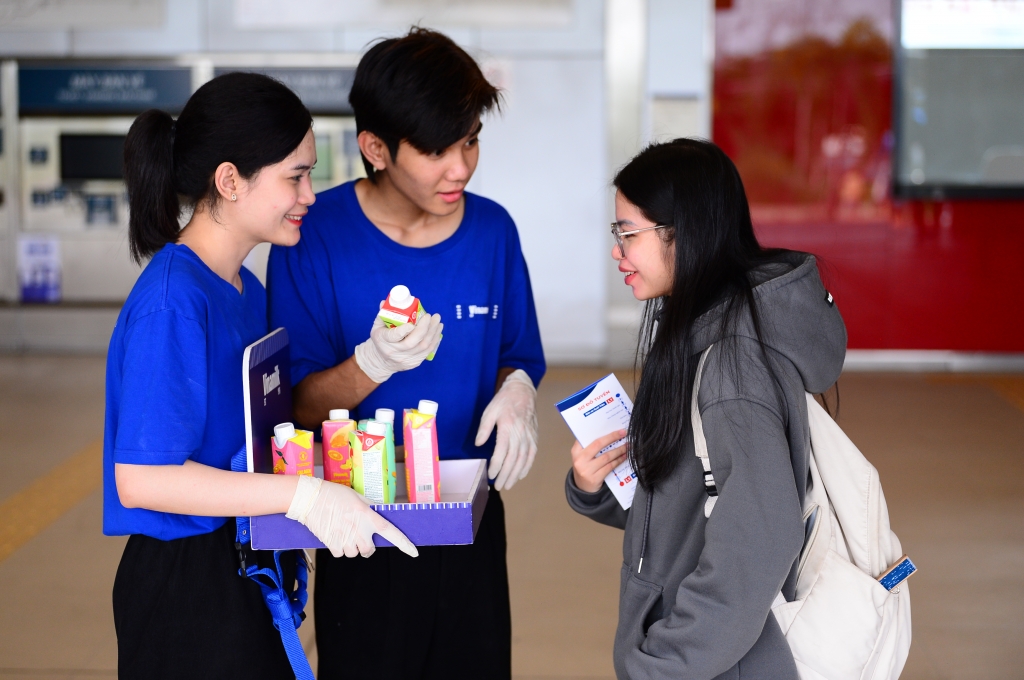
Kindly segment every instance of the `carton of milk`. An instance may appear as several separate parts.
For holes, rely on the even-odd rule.
[[[596,439],[615,431],[628,428],[633,408],[632,401],[613,373],[557,403],[556,407],[581,445],[586,447]],[[606,475],[605,482],[623,508],[628,510],[631,506],[636,489],[636,477],[628,458]],[[627,440],[623,438],[602,450],[599,455],[624,444]]]

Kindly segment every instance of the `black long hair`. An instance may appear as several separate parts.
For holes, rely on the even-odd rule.
[[[756,238],[742,181],[734,164],[720,148],[708,141],[684,138],[648,146],[616,174],[614,185],[624,198],[637,207],[647,220],[671,227],[657,232],[666,245],[674,244],[672,293],[646,303],[637,350],[637,363],[641,378],[629,429],[631,461],[641,485],[650,490],[671,474],[679,460],[690,428],[689,413],[692,384],[700,354],[693,337],[695,322],[713,307],[722,304],[722,331],[736,326],[741,314],[749,314],[763,353],[762,326],[750,277],[751,270],[783,259],[788,251],[762,248]]]
[[[233,162],[243,179],[252,179],[262,168],[283,161],[297,148],[311,127],[312,117],[299,98],[281,82],[261,74],[236,72],[216,77],[199,88],[190,98],[176,121],[165,111],[151,109],[138,116],[131,126],[125,142],[124,171],[129,201],[129,247],[132,258],[140,264],[167,244],[177,240],[182,208],[215,203],[214,174],[220,163]]]

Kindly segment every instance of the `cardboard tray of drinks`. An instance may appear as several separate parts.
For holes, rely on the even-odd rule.
[[[397,464],[396,504],[372,504],[373,509],[397,527],[417,546],[472,544],[488,499],[488,482],[486,474],[486,460],[480,459],[440,460],[441,502],[425,504],[409,503],[403,462]],[[306,527],[282,514],[251,517],[252,547],[260,550],[311,549],[326,547]],[[383,547],[393,545],[381,536],[374,534],[375,546]],[[316,475],[322,477],[322,467],[316,466]]]

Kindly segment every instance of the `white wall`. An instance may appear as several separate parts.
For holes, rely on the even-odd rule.
[[[609,22],[606,30],[609,110],[613,119],[609,127],[610,177],[648,142],[687,136],[710,137],[711,105],[711,79],[713,55],[713,0],[607,0]],[[635,300],[607,253],[612,243],[606,240],[604,252],[606,259],[605,269],[608,286],[608,362],[614,365],[632,364],[643,304]]]
[[[607,213],[602,74],[601,57],[557,58],[520,58],[509,61],[510,83],[507,96],[507,114],[486,121],[481,143],[482,160],[471,189],[497,200],[507,208],[518,225],[530,271],[546,355],[552,363],[603,363],[606,350],[604,261]]]
[[[76,0],[77,9],[60,20],[21,16],[15,24],[0,24],[0,57],[168,57],[247,53],[274,58],[282,53],[313,59],[319,54],[358,53],[375,38],[404,33],[415,13],[424,25],[444,31],[482,61],[507,91],[505,113],[486,122],[480,170],[469,188],[503,203],[517,222],[531,273],[546,353],[553,363],[603,362],[607,354],[605,261],[607,256],[608,174],[605,115],[604,0],[512,0],[487,3],[465,2],[467,12],[451,11],[461,3],[422,2],[417,13],[415,4],[365,0],[324,5],[324,0],[290,0],[286,3],[257,0]],[[400,5],[407,14],[390,24],[367,22],[367,7],[376,3],[389,12]],[[133,16],[124,13],[124,4],[145,6]],[[163,21],[153,22],[154,12],[163,12]],[[112,28],[101,30],[105,16]],[[89,4],[93,11],[84,13],[80,6]]]
[[[415,16],[421,24],[443,30],[476,56],[507,92],[505,114],[486,121],[480,169],[469,188],[503,203],[517,222],[532,275],[545,348],[552,363],[629,362],[640,309],[609,258],[611,243],[606,224],[612,220],[610,178],[647,140],[694,135],[710,137],[713,0],[457,0],[395,3],[389,0],[290,0],[286,3],[263,0],[56,0],[44,4],[49,15],[26,16],[0,24],[0,57],[165,57],[246,54],[246,59],[290,60],[292,64],[342,54],[356,55],[378,37],[402,34]],[[0,253],[0,278],[10,283],[9,258]],[[0,232],[0,250],[12,242]],[[390,24],[366,17],[390,17]]]

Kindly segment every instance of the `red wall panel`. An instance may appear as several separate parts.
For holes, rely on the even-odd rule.
[[[810,251],[820,256],[824,276],[847,322],[851,348],[904,349],[944,349],[1024,353],[1024,201],[894,202],[890,196],[892,71],[888,5],[874,0],[850,0],[841,6],[852,19],[837,30],[834,12],[826,21],[804,11],[803,0],[775,0],[770,3],[739,2],[717,13],[713,137],[735,161],[745,182],[758,235],[765,244]],[[749,27],[762,24],[773,30],[760,36]]]

